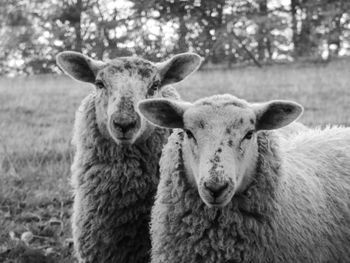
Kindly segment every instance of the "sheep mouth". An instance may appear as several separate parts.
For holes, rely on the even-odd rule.
[[[111,135],[115,142],[119,144],[133,144],[135,140],[135,137],[137,133],[137,131],[134,131],[136,132],[125,134],[121,134],[114,132]]]
[[[227,190],[219,196],[217,197],[213,197],[211,194],[204,191],[199,191],[199,194],[203,202],[209,207],[216,207],[221,208],[226,206],[231,200],[234,194],[233,191]]]
[[[123,136],[116,136],[117,141],[122,144],[132,144],[133,140],[133,136],[129,137]]]
[[[139,122],[135,122],[135,123],[131,128],[127,129],[124,130],[117,127],[116,129],[115,124],[114,125],[112,121],[111,124],[109,126],[109,131],[110,135],[117,144],[133,144],[135,141],[140,129],[140,124]]]
[[[211,201],[207,200],[205,201],[203,200],[205,204],[209,207],[213,207],[222,208],[226,206],[230,201],[232,199],[228,199],[226,200],[215,200]]]

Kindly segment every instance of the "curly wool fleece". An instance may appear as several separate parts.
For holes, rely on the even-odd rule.
[[[156,128],[145,141],[129,146],[120,146],[113,141],[101,136],[96,123],[95,108],[95,98],[93,94],[85,98],[77,113],[73,142],[76,147],[76,153],[72,167],[73,176],[72,181],[74,192],[74,202],[72,223],[74,242],[76,246],[77,256],[81,262],[107,262],[140,263],[149,262],[151,245],[149,231],[150,213],[159,179],[159,159],[162,148],[167,139],[169,132],[164,129]],[[168,89],[166,96],[178,97],[175,90]]]
[[[255,177],[250,185],[244,192],[233,197],[232,201],[225,208],[210,208],[205,205],[199,196],[197,189],[190,184],[184,171],[182,156],[183,131],[177,131],[170,136],[160,162],[161,176],[156,199],[152,214],[151,234],[152,238],[152,263],[165,262],[169,263],[186,262],[216,263],[253,262],[350,262],[350,163],[341,150],[334,152],[338,159],[327,166],[328,155],[318,149],[330,152],[329,143],[332,139],[331,134],[336,137],[341,137],[334,133],[326,134],[328,141],[317,137],[316,131],[313,135],[318,143],[304,147],[304,153],[294,153],[291,146],[288,160],[282,160],[279,141],[273,132],[260,132],[258,139],[259,155]],[[308,142],[300,135],[297,144],[304,145]],[[339,139],[339,150],[346,140]],[[320,159],[315,162],[311,161],[310,156]],[[304,175],[307,171],[310,178]],[[349,135],[346,142],[350,143]],[[290,169],[290,173],[283,172]]]

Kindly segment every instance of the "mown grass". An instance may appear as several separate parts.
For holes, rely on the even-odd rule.
[[[72,255],[69,217],[71,213],[72,196],[69,181],[73,150],[70,144],[75,111],[83,97],[93,89],[87,85],[75,82],[64,76],[37,76],[28,78],[0,79],[0,253],[0,262],[35,262],[38,252],[48,255],[47,262],[73,262]],[[192,101],[201,97],[221,93],[230,93],[250,101],[261,101],[273,99],[292,99],[304,105],[306,111],[300,121],[312,126],[330,124],[350,125],[350,73],[350,60],[341,60],[328,65],[316,66],[291,65],[273,66],[262,69],[250,68],[222,71],[202,71],[195,74],[177,86],[184,99]],[[20,236],[26,232],[33,233],[33,237]]]

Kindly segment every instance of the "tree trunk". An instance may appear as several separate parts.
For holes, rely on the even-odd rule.
[[[301,57],[308,57],[312,54],[313,50],[313,42],[312,37],[313,39],[312,32],[313,34],[312,27],[312,8],[307,0],[304,0],[303,5],[299,5],[300,10],[305,14],[303,14],[303,18],[301,21],[301,29],[299,34],[298,35],[297,39],[297,43],[295,51],[296,51],[296,56]]]
[[[332,55],[339,56],[339,52],[341,47],[341,36],[343,32],[342,31],[341,19],[343,15],[344,9],[343,2],[342,0],[335,4],[336,5],[335,8],[337,8],[338,12],[338,14],[334,17],[333,22],[334,27],[333,27],[331,33],[330,31],[330,36],[328,41],[328,45],[333,44],[334,44],[336,45],[336,49],[333,51],[332,49]]]
[[[178,52],[186,52],[188,49],[186,39],[188,29],[187,29],[185,20],[183,15],[180,15],[179,18],[179,28],[178,33],[179,37],[178,42]]]
[[[298,38],[297,21],[297,0],[291,0],[291,8],[292,26],[292,40],[294,47],[293,53],[293,57],[296,59],[298,56],[298,52],[297,52],[299,48]]]
[[[82,44],[83,40],[82,39],[81,20],[81,16],[83,9],[83,5],[82,0],[77,0],[76,5],[76,9],[79,16],[79,17],[78,21],[74,24],[76,38],[75,45],[75,51],[80,52],[82,52]]]
[[[104,40],[105,38],[104,33],[104,29],[99,25],[96,32],[97,39],[96,42],[96,55],[97,59],[101,60],[103,59],[103,55],[105,50]]]
[[[258,19],[259,17],[258,26],[258,33],[257,37],[258,47],[257,46],[258,52],[258,60],[260,61],[264,61],[266,57],[265,52],[267,48],[267,41],[268,39],[267,34],[268,34],[266,26],[266,21],[268,17],[267,10],[267,0],[260,0],[259,3],[259,10]]]

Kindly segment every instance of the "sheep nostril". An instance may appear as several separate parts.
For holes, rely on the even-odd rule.
[[[221,184],[215,183],[209,183],[205,182],[204,185],[205,188],[211,193],[214,198],[218,197],[228,188],[229,184],[227,182],[225,183],[219,183]]]
[[[121,123],[115,120],[113,120],[113,124],[114,128],[122,132],[123,133],[125,133],[129,131],[130,130],[131,130],[136,127],[136,121],[130,122],[123,122]]]

